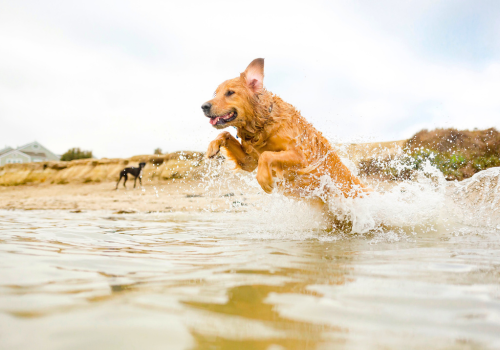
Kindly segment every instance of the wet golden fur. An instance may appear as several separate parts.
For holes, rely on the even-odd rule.
[[[235,125],[241,143],[228,132],[223,132],[209,144],[206,157],[214,157],[223,147],[227,157],[234,161],[237,167],[250,172],[257,168],[257,179],[264,192],[271,193],[275,184],[273,176],[283,180],[275,183],[284,194],[295,196],[308,196],[320,187],[322,192],[336,194],[341,193],[346,197],[354,197],[367,190],[342,162],[327,139],[299,114],[295,108],[267,90],[263,87],[264,67],[264,59],[255,59],[239,77],[224,82],[218,87],[214,98],[206,103],[212,104],[209,112],[205,111],[206,116],[221,116],[233,111],[237,112],[237,118],[222,125],[213,125],[219,129]],[[328,176],[332,181],[325,186],[324,175]]]

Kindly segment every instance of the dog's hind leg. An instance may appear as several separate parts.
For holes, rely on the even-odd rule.
[[[134,177],[134,188],[136,188],[137,177]]]
[[[124,183],[123,184],[124,188],[126,188],[126,184],[128,177],[126,173],[124,176]]]

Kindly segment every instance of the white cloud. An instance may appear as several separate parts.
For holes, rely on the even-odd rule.
[[[216,133],[201,114],[200,105],[210,98],[218,83],[235,76],[255,57],[266,57],[266,86],[302,111],[303,115],[333,139],[371,138],[388,140],[408,137],[422,127],[453,126],[464,128],[500,126],[500,102],[496,95],[500,88],[500,60],[490,59],[480,63],[438,59],[418,48],[408,31],[407,22],[418,29],[423,19],[442,9],[448,2],[435,5],[431,2],[394,6],[391,17],[379,7],[363,3],[354,6],[337,3],[332,6],[319,2],[253,2],[249,4],[234,2],[133,2],[51,2],[51,6],[35,1],[0,5],[0,123],[3,132],[0,144],[19,145],[36,139],[59,154],[74,146],[93,150],[97,156],[118,157],[151,152],[158,146],[168,151],[183,149],[203,150]],[[400,31],[390,32],[391,26]]]

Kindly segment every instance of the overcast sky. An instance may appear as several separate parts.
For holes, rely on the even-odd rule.
[[[218,132],[212,128],[201,112],[200,105],[211,97],[217,85],[226,79],[236,77],[256,57],[265,57],[265,87],[299,109],[305,117],[333,141],[352,141],[393,140],[407,138],[423,128],[445,127],[474,128],[500,127],[500,1],[426,1],[220,1],[42,1],[0,0],[0,148],[7,144],[13,147],[37,140],[59,155],[74,146],[92,150],[97,157],[126,157],[138,154],[150,154],[158,146],[165,151],[188,150],[205,150],[208,143]]]

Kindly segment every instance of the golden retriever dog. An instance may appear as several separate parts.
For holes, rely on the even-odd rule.
[[[367,188],[349,170],[341,161],[328,140],[308,122],[300,114],[291,104],[284,102],[281,98],[266,90],[263,85],[264,73],[264,59],[259,58],[252,61],[246,69],[239,77],[225,81],[217,87],[214,98],[204,103],[201,108],[212,126],[217,129],[223,129],[229,126],[235,126],[241,143],[228,132],[222,132],[209,144],[206,156],[210,158],[216,156],[223,147],[226,157],[235,162],[237,168],[250,172],[257,168],[257,181],[265,192],[271,193],[275,185],[284,194],[296,197],[308,197],[318,192],[354,197],[371,190]],[[276,177],[281,181],[273,181]]]

